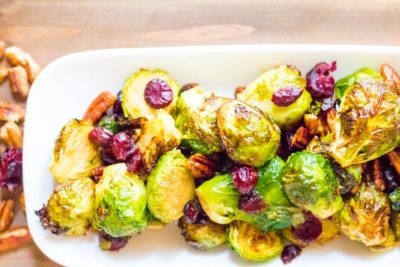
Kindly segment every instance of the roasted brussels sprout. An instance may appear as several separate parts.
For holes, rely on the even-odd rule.
[[[243,102],[236,100],[232,100],[222,105],[217,114],[217,120],[219,132],[226,151],[229,157],[233,160],[240,163],[256,167],[264,165],[266,161],[272,158],[278,148],[280,141],[280,131],[276,124],[261,112]]]
[[[273,232],[265,232],[260,230],[252,224],[242,221],[234,221],[230,223],[228,233],[228,241],[232,249],[237,252],[240,257],[246,260],[251,261],[267,261],[279,256],[283,249],[283,244],[281,239],[277,233]]]
[[[149,219],[149,214],[146,205],[146,187],[136,174],[129,173],[125,163],[119,163],[105,167],[100,181],[96,184],[95,209],[95,214],[93,224],[95,229],[103,231],[113,237],[126,237],[138,233],[148,225]]]
[[[340,194],[339,185],[334,175],[330,162],[321,155],[307,151],[301,151],[293,154],[289,157],[282,171],[284,188],[286,194],[291,201],[293,203],[299,207],[310,211],[319,218],[324,219],[331,216],[341,209],[343,203]]]
[[[362,184],[358,192],[354,194],[351,198],[345,201],[342,209],[336,216],[340,228],[343,233],[352,240],[360,241],[367,246],[373,246],[381,244],[388,238],[389,230],[390,205],[387,196],[376,188],[374,184],[368,182]]]
[[[387,237],[385,241],[377,245],[367,247],[372,251],[379,252],[388,250],[393,248],[397,246],[397,238],[395,233],[391,227],[389,227]]]
[[[195,151],[206,155],[222,151],[222,142],[218,132],[217,123],[217,111],[221,105],[228,101],[226,98],[218,97],[211,93],[205,92],[203,88],[198,86],[181,93],[178,100],[175,115],[177,128],[182,132],[182,144],[190,146]]]
[[[391,203],[392,209],[395,211],[400,212],[400,187],[396,189],[391,193],[389,194],[389,198]]]
[[[281,65],[266,72],[249,85],[237,97],[238,99],[246,102],[258,108],[267,114],[271,116],[274,121],[281,127],[290,128],[297,124],[302,118],[312,101],[311,96],[307,90],[305,90],[306,84],[305,80],[296,69],[285,65]],[[283,88],[293,88],[291,87],[297,88],[302,91],[300,96],[292,103],[286,106],[277,106],[272,100],[274,93]]]
[[[155,217],[166,223],[179,219],[182,215],[185,204],[194,197],[194,192],[195,188],[194,179],[191,175],[187,167],[187,158],[178,150],[172,150],[162,156],[155,167],[147,178],[147,185],[148,195],[147,199],[149,209]]]
[[[90,177],[93,169],[102,165],[99,149],[88,139],[88,135],[93,128],[90,122],[75,120],[77,119],[72,119],[62,129],[56,141],[53,154],[54,159],[52,164],[50,167],[50,171],[59,183],[63,183],[67,180],[72,179],[76,179]]]
[[[357,83],[347,90],[342,99],[339,109],[339,115],[335,123],[333,134],[333,139],[330,149],[330,155],[344,167],[369,161],[379,157],[394,149],[400,142],[400,91],[394,86],[389,83],[370,81],[365,86]]]
[[[144,164],[147,171],[150,172],[156,163],[160,156],[161,156],[166,152],[171,150],[175,148],[179,145],[181,139],[181,135],[178,129],[176,129],[174,120],[171,115],[163,111],[155,112],[155,118],[145,123],[143,127],[139,138],[136,144],[141,151]]]
[[[204,223],[198,224],[193,224],[188,222],[183,215],[179,220],[178,225],[181,231],[182,236],[183,236],[188,244],[194,248],[200,250],[209,250],[218,247],[226,242],[226,225],[220,225],[208,220]]]
[[[345,77],[339,80],[335,83],[335,89],[336,95],[338,99],[342,99],[343,96],[347,90],[348,89],[352,87],[355,83],[360,83],[365,84],[372,80],[378,81],[383,79],[382,78],[380,74],[374,70],[366,67],[367,68],[362,68],[358,70],[352,74]]]
[[[81,179],[67,180],[63,185],[58,185],[49,199],[47,205],[35,213],[39,216],[43,227],[50,230],[55,234],[64,233],[68,236],[75,236],[84,235],[86,231],[90,226],[94,213],[94,182],[89,178],[79,178]]]
[[[155,70],[141,69],[126,80],[123,86],[122,93],[122,107],[126,117],[128,116],[134,119],[139,118],[145,118],[149,120],[153,119],[157,113],[157,109],[154,108],[147,104],[145,97],[145,89],[147,84],[151,81],[155,79],[160,79],[166,82],[172,90],[173,95],[173,99],[171,103],[165,107],[160,109],[170,113],[175,106],[179,94],[180,88],[178,84],[166,71],[157,69]]]

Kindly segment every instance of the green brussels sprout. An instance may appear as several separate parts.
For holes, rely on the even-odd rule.
[[[306,84],[305,80],[296,69],[285,65],[281,65],[266,72],[249,85],[247,86],[245,90],[238,94],[237,98],[245,102],[258,108],[266,114],[270,115],[275,122],[281,127],[290,128],[294,126],[302,120],[303,116],[309,107],[312,101],[312,97],[306,89],[305,91]],[[274,93],[280,89],[289,87],[296,87],[302,90],[301,94],[294,102],[287,106],[279,106],[273,103],[271,99]]]
[[[185,204],[194,197],[194,193],[195,187],[194,180],[187,167],[188,160],[186,158],[179,150],[172,150],[162,156],[155,167],[147,178],[147,189],[148,193],[147,200],[149,209],[154,216],[163,222],[167,223],[179,219],[183,214],[183,209]]]
[[[390,205],[386,194],[380,191],[371,183],[363,183],[358,192],[354,194],[351,198],[345,201],[342,209],[336,216],[341,231],[349,238],[363,243],[367,246],[373,246],[381,244],[387,239],[389,232]]]
[[[173,110],[176,104],[180,90],[180,86],[178,84],[166,71],[157,69],[155,70],[141,69],[135,73],[129,78],[125,82],[122,89],[122,96],[121,98],[122,106],[125,116],[130,117],[133,119],[141,118],[145,118],[149,120],[154,118],[158,110],[163,110],[169,113]],[[144,92],[147,84],[154,79],[161,79],[165,81],[169,86],[172,90],[173,94],[173,99],[171,103],[167,106],[161,109],[154,109],[145,101]]]
[[[50,167],[50,171],[55,178],[59,183],[63,183],[68,180],[90,177],[93,169],[102,165],[99,149],[97,146],[90,142],[88,135],[93,128],[90,122],[72,119],[65,125],[59,134],[55,144],[53,155],[53,162]]]
[[[259,167],[265,164],[265,162],[272,158],[278,148],[280,141],[280,131],[276,124],[261,112],[243,102],[236,100],[233,100],[221,106],[217,113],[217,122],[220,135],[227,154],[233,160],[240,163],[252,166]]]
[[[218,97],[211,93],[205,92],[203,88],[197,85],[196,87],[181,93],[178,100],[175,115],[177,128],[182,132],[182,144],[190,146],[195,151],[207,155],[222,151],[223,148],[221,139],[218,132],[217,123],[217,111],[221,105],[228,101],[226,98]]]
[[[324,219],[331,216],[341,209],[343,203],[341,198],[339,185],[334,175],[330,162],[325,158],[322,155],[307,151],[301,151],[293,154],[289,157],[282,171],[284,188],[286,194],[293,204],[299,207],[310,211],[319,218]]]
[[[227,238],[226,233],[226,225],[220,225],[208,220],[204,223],[200,224],[192,224],[187,221],[184,216],[179,219],[178,226],[181,231],[182,236],[183,236],[188,244],[194,248],[200,250],[210,250],[219,246],[225,243]]]
[[[64,233],[68,236],[75,236],[84,235],[86,231],[90,226],[94,213],[94,183],[92,179],[88,178],[79,178],[81,179],[67,180],[63,185],[58,185],[49,199],[47,205],[41,210],[35,213],[40,217],[42,225],[45,229],[50,229],[54,234]]]
[[[392,204],[392,206],[391,204],[393,210],[399,212],[400,210],[400,187],[398,188],[397,188],[392,192],[389,195],[389,199]]]
[[[400,143],[400,91],[395,87],[388,83],[370,81],[367,85],[362,86],[361,84],[357,83],[347,90],[342,99],[340,106],[333,133],[333,138],[330,149],[330,155],[343,167],[363,163],[378,158],[392,150]]]
[[[140,232],[148,225],[149,219],[149,214],[146,205],[146,187],[136,174],[129,173],[125,163],[119,163],[105,167],[100,181],[96,184],[95,209],[95,214],[93,222],[94,229],[103,231],[113,237],[123,237],[132,235]]]
[[[228,241],[232,249],[242,258],[249,261],[268,261],[280,255],[283,249],[283,245],[282,241],[280,237],[277,233],[273,232],[265,232],[260,230],[252,224],[242,221],[234,221],[230,223],[228,230]]]
[[[166,152],[171,150],[175,148],[179,145],[181,139],[181,135],[178,129],[176,129],[174,120],[171,115],[163,111],[155,112],[155,117],[151,120],[146,122],[143,127],[140,134],[139,138],[136,143],[142,154],[144,166],[149,173],[156,163],[160,156],[161,156]]]
[[[382,78],[380,74],[374,70],[366,67],[367,68],[362,68],[358,70],[352,74],[345,77],[339,80],[335,83],[335,89],[336,95],[338,99],[342,99],[342,98],[347,90],[352,87],[355,83],[366,83],[372,80],[380,81]]]

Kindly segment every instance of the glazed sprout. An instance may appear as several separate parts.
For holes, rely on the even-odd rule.
[[[188,160],[186,158],[179,150],[173,150],[164,154],[157,163],[157,164],[150,174],[147,179],[147,187],[148,195],[147,200],[149,209],[154,216],[163,222],[167,223],[179,219],[183,214],[183,209],[186,203],[194,197],[194,192],[195,188],[194,179],[191,175],[187,167]]]
[[[305,90],[306,84],[305,80],[296,69],[286,65],[282,65],[266,72],[249,85],[247,86],[245,90],[238,94],[238,99],[258,108],[266,114],[270,115],[275,122],[281,127],[290,128],[296,125],[300,121],[312,102],[311,96],[307,90]],[[272,101],[274,93],[282,89],[296,89],[302,93],[293,102],[288,105],[278,105]]]
[[[177,82],[164,70],[155,70],[141,69],[125,81],[122,91],[122,106],[125,116],[130,117],[133,119],[144,118],[150,120],[154,118],[159,108],[155,108],[148,104],[145,98],[145,90],[147,85],[153,81],[161,81],[167,85],[172,91],[172,101],[166,106],[160,109],[167,112],[171,112],[177,101],[180,88]]]
[[[234,221],[229,225],[228,232],[228,241],[232,249],[242,258],[249,261],[268,261],[280,255],[283,249],[282,241],[278,234],[274,232],[266,232],[262,231],[253,225],[249,223],[242,221]]]
[[[94,183],[92,179],[88,178],[79,178],[81,179],[67,180],[63,185],[58,185],[50,197],[46,206],[35,212],[40,218],[41,223],[44,229],[48,229],[55,234],[63,233],[68,236],[77,236],[84,235],[86,231],[90,226],[94,213]]]
[[[65,125],[59,134],[55,144],[53,155],[53,162],[50,167],[50,171],[59,183],[63,183],[69,179],[76,179],[90,177],[93,169],[102,165],[102,162],[100,156],[99,148],[91,142],[88,138],[89,133],[92,131],[93,127],[90,122],[72,119]]]
[[[199,86],[197,86],[181,93],[178,100],[175,115],[177,128],[182,132],[182,144],[190,147],[195,151],[207,155],[222,151],[222,142],[217,129],[217,111],[227,100],[226,98],[218,97],[211,93],[205,92],[203,88]]]
[[[192,247],[199,250],[210,250],[219,246],[226,242],[226,225],[217,224],[209,220],[203,223],[199,224],[194,224],[187,221],[185,217],[181,217],[179,220],[178,225],[181,231],[182,236],[183,236],[188,244]]]
[[[387,196],[376,188],[374,184],[368,182],[362,184],[358,192],[357,192],[349,199],[345,201],[342,210],[336,215],[340,229],[346,236],[352,240],[358,241],[363,243],[367,246],[374,246],[385,242],[389,234],[389,228],[390,206]]]
[[[339,185],[334,175],[330,162],[321,155],[307,151],[301,151],[293,154],[289,157],[282,171],[284,188],[286,194],[292,203],[301,208],[311,211],[313,214],[322,219],[327,218],[331,216],[341,209],[343,203],[341,198]]]
[[[262,166],[267,161],[273,157],[280,143],[280,131],[277,125],[261,112],[243,102],[236,100],[232,100],[226,103],[218,110],[217,117],[218,128],[223,144],[228,155],[231,159],[239,163],[251,166],[258,167]]]
[[[347,167],[351,165],[360,164],[378,158],[392,150],[400,143],[400,92],[396,87],[389,83],[377,82],[372,80],[365,85],[357,83],[347,90],[342,99],[339,110],[333,133],[333,138],[330,149],[330,155],[343,167]]]
[[[154,166],[159,158],[166,152],[171,150],[175,148],[179,145],[181,139],[181,135],[179,131],[175,126],[175,122],[171,115],[163,111],[160,111],[155,114],[155,118],[145,123],[143,127],[140,135],[137,141],[136,146],[140,149],[145,168],[149,173]]]
[[[96,185],[95,208],[95,214],[93,224],[94,228],[107,234],[113,237],[126,237],[140,232],[148,225],[149,215],[146,205],[146,187],[136,174],[129,173],[125,163],[118,163],[104,168],[103,174],[100,180]]]

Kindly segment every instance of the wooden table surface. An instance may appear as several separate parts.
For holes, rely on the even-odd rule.
[[[279,1],[209,0],[190,1],[182,0],[101,1],[23,0],[0,0],[0,39],[23,48],[27,51],[43,66],[60,56],[73,52],[99,48],[220,44],[289,43],[375,44],[396,45],[400,44],[400,1],[392,0],[359,0],[331,1],[283,0]],[[0,255],[0,266],[20,267],[39,266],[43,267],[58,266],[41,253],[34,244]],[[7,82],[0,87],[0,100],[12,100]],[[19,212],[14,224],[18,225],[25,224],[24,216]]]

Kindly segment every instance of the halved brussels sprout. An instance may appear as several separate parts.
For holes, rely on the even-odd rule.
[[[209,220],[204,223],[200,224],[192,224],[187,221],[184,216],[179,219],[178,226],[181,231],[182,236],[183,236],[188,244],[194,248],[200,250],[209,250],[217,247],[225,243],[227,238],[226,235],[226,225],[217,224]]]
[[[268,261],[280,255],[283,249],[283,244],[281,239],[277,233],[273,232],[265,232],[260,230],[252,224],[246,222],[240,221],[233,221],[229,226],[228,236],[228,240],[230,245],[232,249],[236,251],[240,257],[246,260],[251,261]]]
[[[136,145],[140,149],[146,170],[147,170],[149,173],[156,163],[160,156],[161,156],[166,152],[171,150],[175,148],[179,145],[181,139],[181,135],[179,131],[175,126],[175,122],[171,115],[163,111],[155,112],[155,117],[151,120],[146,122],[143,127],[140,135]]]
[[[96,185],[95,208],[95,214],[93,224],[94,228],[105,232],[113,237],[123,237],[132,235],[140,232],[148,225],[149,219],[149,214],[146,205],[146,187],[136,174],[129,173],[125,163],[119,163],[106,167],[100,180]]]
[[[365,85],[357,83],[347,90],[342,99],[339,110],[333,133],[333,139],[330,149],[330,155],[344,167],[369,161],[378,158],[392,150],[400,143],[400,91],[394,86],[389,83],[371,81]]]
[[[252,166],[259,167],[265,164],[265,162],[273,157],[280,143],[280,131],[276,124],[261,112],[243,102],[236,100],[232,100],[222,105],[217,114],[217,120],[219,132],[226,151],[229,157],[233,160],[240,163]]]
[[[372,80],[378,81],[382,80],[380,73],[375,71],[375,70],[365,67],[367,68],[362,68],[358,70],[352,74],[345,77],[339,80],[335,83],[335,89],[336,95],[338,99],[342,99],[343,96],[347,90],[348,89],[352,87],[355,83],[367,83]]]
[[[86,231],[90,226],[94,213],[94,183],[92,179],[88,178],[79,178],[81,179],[67,180],[63,185],[58,185],[50,197],[46,206],[41,210],[36,213],[40,218],[42,224],[45,229],[49,228],[54,234],[63,233],[68,236],[75,236],[84,235]]]
[[[90,177],[93,169],[102,165],[99,148],[88,139],[88,135],[93,128],[90,122],[73,119],[66,124],[60,132],[55,144],[53,155],[53,162],[50,167],[50,171],[55,178],[59,183],[63,183],[68,180]]]
[[[345,201],[342,209],[336,216],[341,231],[349,238],[363,243],[367,246],[373,246],[381,244],[388,238],[389,230],[390,205],[386,194],[380,191],[371,183],[363,183],[358,192],[354,194],[351,198]]]
[[[331,216],[341,209],[343,203],[341,198],[339,185],[334,175],[330,162],[321,155],[307,151],[301,151],[293,154],[289,157],[282,171],[284,187],[286,194],[293,204],[299,207],[310,211],[319,218],[324,219]]]
[[[306,89],[306,82],[305,80],[296,69],[285,65],[281,65],[266,72],[259,77],[253,82],[247,86],[245,90],[238,94],[237,98],[258,108],[266,114],[270,115],[275,122],[281,127],[290,128],[294,126],[300,121],[312,102],[311,96]],[[294,102],[287,106],[278,106],[271,101],[273,94],[281,88],[296,87],[303,91],[301,94]]]
[[[147,178],[147,185],[148,195],[147,199],[149,209],[154,216],[162,221],[167,223],[179,219],[183,214],[183,209],[185,204],[194,197],[194,193],[195,187],[194,180],[187,167],[187,158],[178,150],[172,150],[162,156],[155,167]]]
[[[122,106],[125,116],[130,117],[134,119],[141,118],[145,118],[149,120],[153,119],[159,109],[155,109],[148,105],[145,100],[144,93],[146,86],[151,80],[156,79],[161,79],[165,81],[169,86],[172,90],[173,94],[173,99],[171,103],[166,107],[161,109],[167,112],[171,112],[175,106],[177,101],[180,90],[178,83],[169,75],[169,73],[163,70],[155,69],[157,70],[140,69],[139,71],[134,73],[131,77],[126,80],[123,86],[122,91]]]
[[[178,100],[175,115],[177,128],[182,132],[182,144],[190,146],[195,151],[206,155],[222,151],[223,148],[221,139],[218,132],[217,123],[217,111],[221,105],[228,101],[226,98],[218,97],[213,94],[214,93],[205,92],[203,88],[198,86],[181,93]]]

